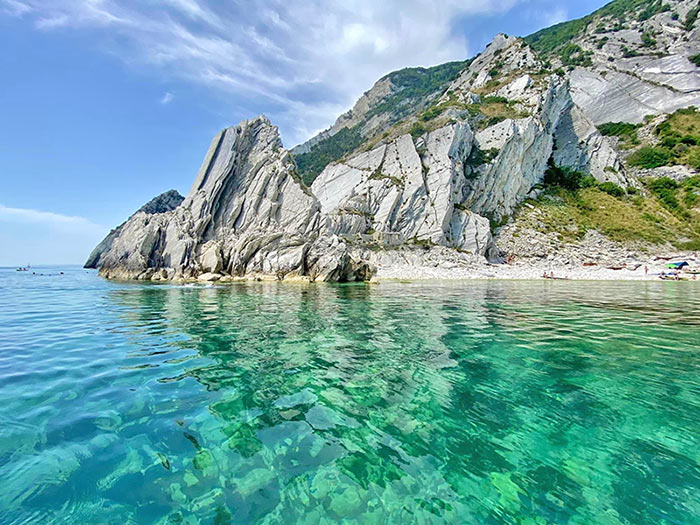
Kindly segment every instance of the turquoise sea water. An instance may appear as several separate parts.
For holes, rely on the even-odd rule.
[[[700,523],[700,285],[693,283],[474,282],[455,284],[310,285],[263,283],[210,287],[112,283],[77,268],[64,274],[39,276],[0,269],[0,523],[272,523],[677,524]]]

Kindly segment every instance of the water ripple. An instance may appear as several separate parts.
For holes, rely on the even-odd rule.
[[[14,306],[0,310],[0,523],[337,523],[590,523],[641,524],[700,522],[700,288],[693,283],[614,283],[496,282],[359,285],[300,285],[257,283],[208,288],[107,282],[84,270],[41,279],[0,269],[0,304]]]

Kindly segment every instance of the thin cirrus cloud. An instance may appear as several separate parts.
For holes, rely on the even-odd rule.
[[[25,14],[31,11],[31,7],[27,4],[21,1],[17,0],[0,0],[0,14],[3,14],[13,16],[20,16]]]
[[[165,92],[161,98],[160,100],[160,104],[165,105],[169,104],[173,101],[175,97],[173,93],[169,92]]]
[[[453,28],[453,22],[461,17],[502,13],[527,0],[388,0],[380,3],[355,0],[313,0],[309,1],[253,0],[244,3],[195,0],[0,0],[1,12],[22,19],[41,31],[89,31],[102,36],[101,45],[129,65],[155,71],[162,78],[204,85],[244,116],[265,112],[279,125],[288,146],[303,140],[327,126],[376,80],[388,71],[412,65],[427,66],[468,57],[471,51],[465,37]],[[166,95],[160,102],[166,103],[173,99]]]
[[[83,217],[65,215],[57,213],[32,209],[8,207],[0,204],[0,224],[10,224],[15,225],[15,229],[21,229],[23,225],[33,225],[64,234],[84,235],[105,234],[106,228],[91,221]]]

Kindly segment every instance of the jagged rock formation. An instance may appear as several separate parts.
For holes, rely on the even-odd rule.
[[[313,183],[312,192],[319,198],[323,212],[328,214],[331,230],[340,233],[358,233],[376,232],[385,240],[393,244],[424,242],[439,245],[448,246],[487,256],[491,247],[490,228],[488,220],[459,205],[465,182],[464,165],[470,156],[474,135],[467,123],[443,127],[427,134],[414,142],[410,135],[403,135],[370,151],[350,158],[346,163],[330,165]]]
[[[108,249],[102,252],[98,264],[102,275],[112,278],[156,280],[199,277],[205,280],[216,280],[224,276],[249,275],[309,276],[323,280],[346,280],[363,279],[371,273],[363,261],[354,262],[344,243],[334,236],[326,235],[318,201],[297,178],[295,165],[288,151],[283,148],[276,128],[263,116],[222,131],[213,140],[191,190],[179,206],[164,213],[152,214],[138,211],[109,238]]]
[[[184,197],[175,190],[170,190],[157,196],[144,205],[131,216],[133,217],[138,214],[151,215],[163,213],[173,210],[182,203]],[[96,268],[101,267],[102,258],[111,250],[113,243],[121,234],[122,230],[129,221],[127,220],[119,226],[111,231],[95,248],[89,256],[84,266],[86,268]]]
[[[392,141],[328,166],[313,183],[312,190],[326,210],[354,223],[356,231],[365,226],[377,231],[399,233],[404,241],[417,236],[439,244],[462,249],[474,247],[473,236],[483,239],[488,218],[499,220],[510,215],[519,203],[540,181],[551,155],[558,163],[589,171],[599,181],[610,181],[626,186],[634,183],[626,177],[615,150],[572,101],[566,80],[554,74],[537,76],[529,71],[541,68],[531,49],[520,39],[499,35],[479,57],[447,88],[435,107],[444,110],[443,114],[427,120],[426,132],[413,141],[404,128],[398,128]],[[499,105],[503,106],[494,123],[484,115],[471,116],[470,110]],[[449,162],[430,148],[437,144],[450,144]],[[485,89],[493,80],[490,74],[497,65],[504,79]],[[423,180],[422,195],[415,196],[414,189],[418,172]],[[402,217],[417,217],[420,227]],[[483,158],[484,150],[491,152],[489,160]],[[365,222],[358,215],[374,218]],[[416,205],[422,208],[416,213]]]
[[[700,29],[694,21],[698,5],[697,0],[629,0],[615,2],[578,21],[567,22],[538,32],[527,39],[535,48],[550,59],[554,67],[569,68],[568,75],[573,100],[596,125],[615,121],[639,123],[647,116],[673,112],[677,109],[698,103],[700,99],[700,79],[697,66],[689,59],[700,52]]]
[[[351,110],[341,115],[331,127],[304,143],[293,148],[292,152],[296,158],[300,175],[306,184],[310,185],[328,163],[339,159],[382,133],[387,129],[404,119],[415,115],[433,103],[443,92],[445,88],[470,62],[452,62],[429,68],[408,68],[393,72],[383,77],[369,90],[362,95]]]
[[[290,151],[284,150],[275,127],[263,116],[224,130],[215,137],[188,196],[164,199],[139,211],[110,234],[93,252],[86,266],[99,267],[102,275],[118,278],[227,280],[240,276],[350,280],[369,278],[377,267],[401,261],[433,261],[455,252],[457,261],[496,260],[500,257],[491,233],[492,224],[505,222],[527,198],[539,195],[548,163],[591,174],[597,182],[637,188],[641,185],[623,163],[615,140],[601,135],[595,124],[616,119],[636,122],[647,114],[700,102],[700,75],[689,57],[698,50],[696,29],[678,37],[675,17],[662,9],[618,27],[612,19],[620,13],[607,7],[574,26],[558,26],[524,40],[500,34],[475,60],[432,68],[405,70],[382,77],[333,127]],[[656,46],[672,55],[625,58],[633,33],[639,36],[638,55],[650,41],[641,35],[655,27]],[[689,16],[691,1],[674,1],[680,18]],[[626,0],[638,11],[646,8],[640,0]]]

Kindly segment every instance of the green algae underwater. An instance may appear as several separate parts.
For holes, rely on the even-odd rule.
[[[218,524],[229,523],[288,524],[292,523],[655,524],[700,523],[700,285],[674,282],[610,283],[476,281],[472,282],[355,284],[351,285],[251,283],[214,287],[113,283],[77,268],[60,275],[33,276],[0,269],[0,512],[0,523]]]

